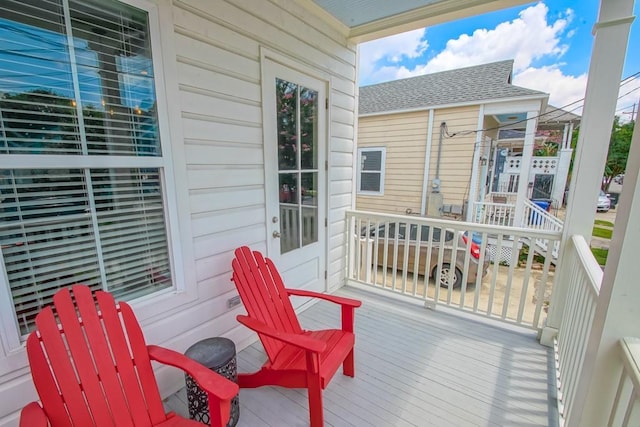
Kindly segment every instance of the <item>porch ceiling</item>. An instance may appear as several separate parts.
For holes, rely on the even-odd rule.
[[[528,0],[374,0],[310,0],[337,20],[345,27],[350,38],[356,42],[363,42],[423,27],[435,25],[444,22],[476,15],[532,2]]]

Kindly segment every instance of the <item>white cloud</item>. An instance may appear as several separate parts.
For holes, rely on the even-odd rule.
[[[425,29],[419,29],[365,43],[360,45],[360,76],[363,78],[362,83],[375,82],[394,79],[396,74],[392,71],[398,68],[391,66],[380,66],[379,62],[388,63],[398,63],[405,59],[410,59],[419,57],[425,52],[428,47],[428,43],[424,39]]]
[[[561,36],[572,18],[573,12],[569,9],[564,16],[551,23],[547,21],[548,7],[543,3],[539,3],[520,12],[519,17],[509,22],[501,23],[493,29],[477,29],[471,35],[463,34],[456,39],[448,41],[444,50],[438,54],[425,64],[412,70],[402,70],[398,72],[405,77],[459,68],[509,59],[514,59],[514,71],[519,72],[529,67],[533,61],[545,57],[560,57],[567,51],[568,46],[561,43]]]
[[[543,58],[560,58],[568,49],[561,39],[573,17],[573,12],[569,9],[552,22],[547,20],[548,8],[543,2],[522,10],[516,19],[501,23],[492,29],[477,29],[471,34],[462,34],[457,39],[449,40],[444,49],[425,63],[409,68],[399,62],[404,58],[417,58],[427,51],[428,41],[424,39],[426,30],[418,30],[362,44],[360,50],[360,79],[363,84],[368,84],[487,63],[508,59],[514,59],[514,69],[515,73],[528,69],[535,60]]]
[[[520,86],[542,91],[550,94],[549,103],[556,107],[564,107],[565,110],[581,115],[587,84],[587,73],[578,76],[564,75],[555,65],[539,68],[531,67],[514,76],[514,84]],[[619,91],[615,114],[621,117],[621,121],[629,121],[635,104],[636,111],[640,108],[638,104],[640,95],[640,79],[632,78],[624,82]]]
[[[550,94],[549,103],[557,107],[562,107],[568,104],[584,98],[587,80],[587,73],[578,76],[564,75],[557,65],[545,66],[547,67],[536,68],[530,67],[515,75],[513,84],[548,93]],[[566,110],[571,111],[577,114],[581,114],[581,108],[574,110],[573,109],[582,105],[582,102],[567,106]]]

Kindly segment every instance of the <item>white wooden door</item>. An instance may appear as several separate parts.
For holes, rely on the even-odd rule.
[[[265,172],[268,256],[273,259],[285,281],[285,286],[323,292],[326,288],[325,272],[326,258],[326,214],[327,198],[325,165],[327,148],[326,89],[328,83],[266,59],[263,71],[265,162]]]

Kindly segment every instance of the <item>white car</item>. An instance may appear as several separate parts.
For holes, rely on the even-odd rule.
[[[604,193],[601,189],[598,197],[597,210],[597,211],[602,212],[608,212],[611,207],[611,201],[608,194]]]

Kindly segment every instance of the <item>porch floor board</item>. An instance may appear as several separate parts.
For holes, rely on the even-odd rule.
[[[356,311],[356,378],[344,377],[340,370],[324,392],[325,425],[332,426],[556,426],[552,379],[552,351],[537,342],[533,332],[440,310],[435,311],[350,288],[343,288],[336,294],[361,299],[364,305]],[[239,427],[267,426],[308,426],[308,410],[306,390],[264,387],[257,389],[242,389],[240,393],[240,414]],[[339,308],[321,301],[299,315],[304,328],[311,329],[339,327]],[[256,342],[238,354],[238,372],[249,372],[259,369],[266,357],[260,343]],[[164,401],[167,408],[187,416],[186,393],[184,388]]]

